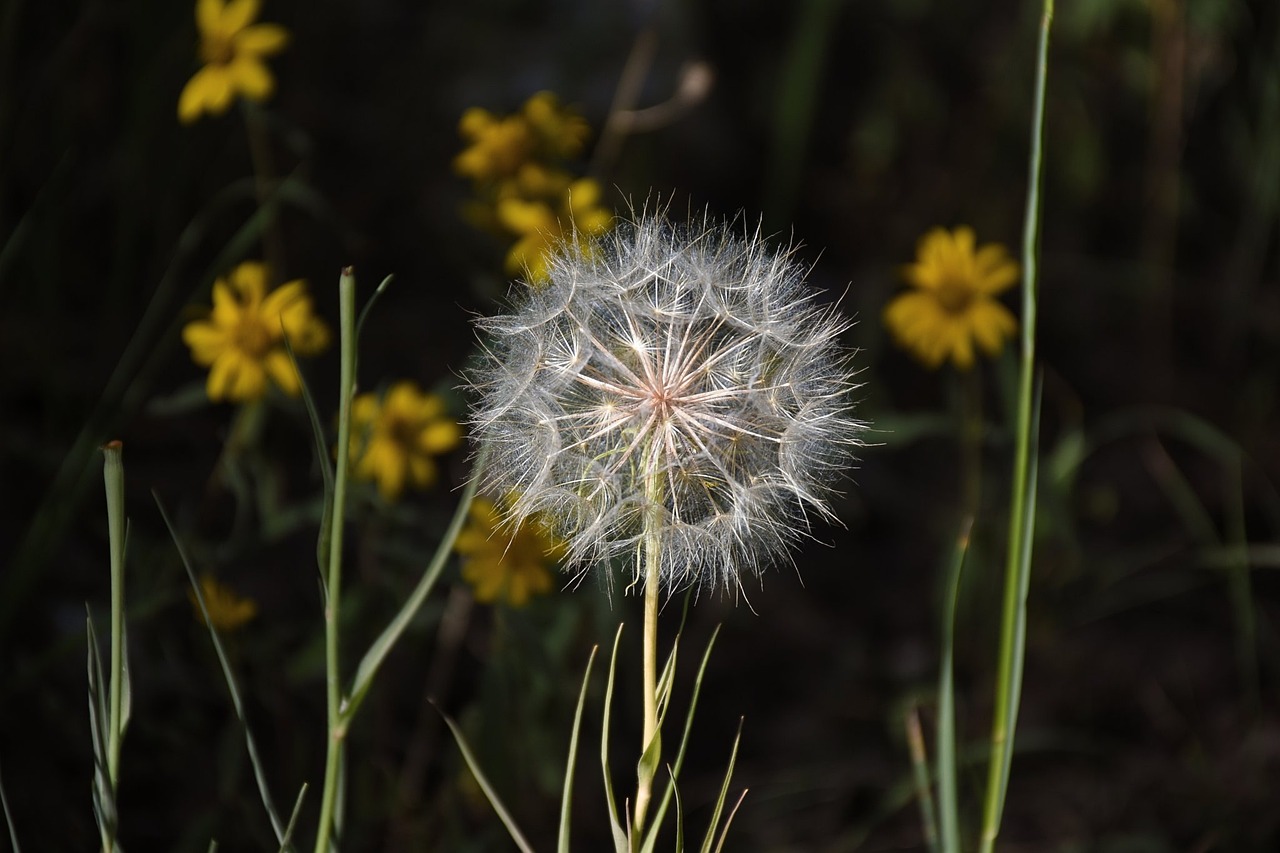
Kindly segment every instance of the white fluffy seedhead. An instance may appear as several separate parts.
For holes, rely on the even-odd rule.
[[[508,522],[519,523],[538,513],[568,545],[568,564],[582,570],[624,556],[638,569],[647,517],[660,531],[661,578],[665,587],[738,587],[743,574],[758,574],[810,530],[813,515],[831,517],[828,501],[865,428],[851,414],[854,373],[838,337],[851,325],[831,307],[817,306],[790,249],[776,254],[765,246],[758,231],[735,236],[729,224],[705,218],[700,224],[676,227],[663,216],[641,214],[580,252],[576,245],[559,253],[550,265],[549,280],[536,287],[515,286],[509,313],[479,321],[487,342],[480,364],[468,378],[479,397],[472,417],[475,439],[489,454],[481,485],[493,495],[511,497]]]

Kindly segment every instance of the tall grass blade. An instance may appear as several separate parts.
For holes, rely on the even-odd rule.
[[[1039,246],[1044,127],[1049,41],[1054,13],[1054,0],[1043,0],[1037,51],[1028,172],[1028,186],[1022,248],[1022,328],[1018,386],[1016,447],[1011,492],[1012,496],[1002,614],[996,700],[992,725],[991,752],[980,842],[980,853],[992,853],[998,833],[1006,794],[1021,679],[1025,634],[1025,600],[1030,568],[1031,529],[1035,511],[1035,469],[1032,448],[1038,429],[1038,412],[1033,416]]]
[[[1010,522],[1020,531],[1017,535],[1018,549],[1006,590],[1006,621],[1002,626],[1001,656],[997,687],[996,721],[993,725],[987,795],[984,811],[982,842],[984,851],[991,850],[998,833],[1008,786],[1020,700],[1025,658],[1026,608],[1030,577],[1038,480],[1038,437],[1040,418],[1040,389],[1037,385],[1031,427],[1032,444],[1022,512]]]
[[[326,577],[329,563],[329,546],[333,515],[334,473],[327,440],[319,412],[309,386],[304,377],[287,333],[282,337],[289,359],[299,379],[301,394],[311,427],[316,460],[321,473],[323,493],[322,510],[317,541],[317,565],[322,580]]]
[[[726,819],[715,848],[714,853],[722,853],[723,847],[733,820],[740,808],[749,790],[744,789],[738,798]]]
[[[21,850],[17,835],[15,823],[13,819],[3,784],[2,776],[0,778],[0,808],[2,808],[11,847],[12,853],[21,853]]]
[[[465,522],[486,462],[485,452],[481,451],[473,468],[471,478],[465,486],[450,523],[426,570],[413,591],[400,610],[370,647],[358,665],[349,696],[342,713],[344,725],[351,720],[365,698],[382,663],[400,638],[434,587],[453,549],[454,544]]]
[[[710,656],[720,629],[717,625],[708,643],[696,677],[680,745],[674,762],[670,769],[668,782],[662,798],[654,815],[651,827],[644,839],[642,849],[643,853],[654,853],[658,832],[670,802],[674,794],[689,742],[694,718],[702,684],[707,668]]]
[[[304,782],[301,786],[288,822],[285,829],[284,836],[280,841],[278,853],[285,853],[290,847],[294,830],[304,801],[305,795],[308,789],[308,784]]]
[[[1256,619],[1252,587],[1251,569],[1246,557],[1247,535],[1242,457],[1236,453],[1233,465],[1228,465],[1226,491],[1228,497],[1226,532],[1228,551],[1239,556],[1230,563],[1228,577],[1232,606],[1235,617],[1237,662],[1246,703],[1251,711],[1257,711],[1260,705],[1260,673],[1258,661]]]
[[[107,508],[110,563],[111,617],[109,687],[109,712],[107,720],[107,749],[108,773],[112,790],[116,788],[119,776],[119,765],[123,727],[122,721],[127,712],[126,705],[132,703],[125,697],[128,687],[124,646],[125,639],[124,618],[124,583],[127,522],[125,512],[124,477],[121,441],[110,441],[103,447],[104,479]]]
[[[86,633],[88,641],[87,669],[89,717],[91,736],[91,745],[94,764],[94,778],[92,788],[92,803],[101,838],[101,844],[103,852],[116,850],[115,837],[118,824],[118,815],[115,798],[115,792],[110,778],[109,763],[108,701],[104,695],[104,675],[100,657],[99,644],[91,616],[86,614]]]
[[[930,853],[939,853],[939,835],[935,804],[932,789],[931,775],[917,706],[913,706],[908,709],[904,720],[917,802],[920,808],[924,839]]]
[[[441,712],[442,717],[449,728],[469,769],[493,808],[506,827],[512,839],[523,853],[533,853],[533,849],[520,831],[513,818],[504,806],[481,769],[477,760],[467,744],[462,732],[451,718]]]
[[[615,683],[617,658],[623,626],[621,623],[616,633],[607,680],[602,717],[601,758],[603,780],[613,839],[615,846],[615,853],[629,853],[630,847],[628,838],[618,818],[617,805],[613,789],[609,757],[609,740],[612,700]],[[660,811],[655,823],[660,822]]]
[[[940,830],[941,850],[945,853],[960,853],[956,741],[953,657],[956,613],[960,581],[968,548],[973,519],[969,518],[963,524],[948,571],[942,637],[942,656],[939,676],[937,733],[938,755],[938,794],[941,816]]]
[[[364,325],[376,301],[382,296],[394,279],[393,275],[386,276],[366,302],[359,315],[356,321],[355,332],[357,343],[361,337]]]
[[[588,688],[591,671],[599,646],[593,646],[585,671],[575,714],[567,760],[562,800],[557,850],[561,853],[569,853],[570,818],[573,782],[581,724]]]
[[[715,843],[716,833],[723,811],[732,777],[741,738],[742,729],[744,721],[741,717],[733,745],[729,762],[713,812],[701,849],[702,853],[712,853],[713,847]],[[732,810],[736,813],[737,807]]]
[[[178,552],[207,627],[229,692],[235,714],[240,724],[261,800],[269,818],[277,841],[287,852],[293,848],[286,844],[284,824],[280,819],[269,790],[265,770],[248,722],[239,688],[218,632],[210,615],[206,601],[187,552],[158,494],[152,492],[163,521]]]

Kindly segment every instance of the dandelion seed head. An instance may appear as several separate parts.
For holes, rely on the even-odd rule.
[[[515,287],[510,312],[478,321],[486,342],[480,363],[467,378],[478,396],[471,423],[477,441],[488,455],[481,486],[492,495],[514,494],[506,521],[515,525],[535,516],[548,520],[567,546],[566,564],[581,569],[628,560],[638,576],[647,520],[659,530],[660,577],[665,588],[739,588],[742,577],[759,574],[811,532],[816,519],[834,520],[829,503],[866,429],[852,414],[851,392],[857,387],[850,354],[838,340],[850,324],[833,306],[818,304],[791,249],[774,251],[755,233],[706,217],[694,225],[676,226],[660,213],[642,212],[580,252],[572,240],[549,260],[549,275],[537,288]]]

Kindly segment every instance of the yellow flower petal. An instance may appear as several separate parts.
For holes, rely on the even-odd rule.
[[[191,348],[193,361],[202,366],[209,366],[227,346],[227,336],[224,330],[207,321],[193,321],[185,326],[182,333],[183,341]]]
[[[264,63],[250,55],[238,54],[225,68],[233,90],[249,100],[260,102],[267,100],[274,90],[274,79]]]
[[[263,23],[250,26],[239,32],[232,38],[237,51],[262,57],[276,54],[286,47],[290,39],[289,31],[281,25]]]
[[[223,7],[218,26],[224,33],[231,34],[239,32],[255,21],[260,11],[260,0],[231,0]]]
[[[207,92],[210,85],[208,78],[210,70],[207,66],[199,69],[185,85],[180,95],[178,106],[178,116],[181,123],[191,124],[205,111],[208,99]]]
[[[287,352],[281,349],[276,349],[267,354],[262,363],[265,370],[275,384],[286,394],[290,396],[299,396],[301,389],[301,378],[293,363],[289,358]]]
[[[197,27],[202,34],[214,33],[220,30],[223,8],[222,0],[197,0],[195,12]]]
[[[424,452],[432,454],[438,454],[446,452],[456,447],[461,439],[461,430],[457,423],[441,419],[429,423],[419,436],[418,447]]]

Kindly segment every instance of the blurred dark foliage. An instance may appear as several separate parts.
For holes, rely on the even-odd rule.
[[[1040,4],[714,0],[661,4],[507,0],[444,3],[270,1],[262,14],[293,32],[290,48],[272,62],[279,90],[267,108],[277,166],[313,192],[280,212],[288,276],[308,278],[322,314],[335,319],[338,268],[354,263],[365,296],[386,273],[397,279],[372,316],[359,367],[366,386],[405,376],[448,390],[471,350],[470,315],[495,310],[502,252],[458,218],[467,187],[451,173],[459,115],[469,105],[509,112],[535,91],[551,88],[601,128],[625,59],[641,31],[657,38],[640,105],[669,98],[687,60],[704,59],[716,75],[709,98],[669,126],[628,139],[602,179],[618,209],[650,199],[761,220],[780,242],[802,239],[815,284],[844,297],[866,372],[860,412],[880,427],[840,510],[847,522],[738,599],[703,599],[690,611],[679,683],[686,691],[711,627],[722,622],[683,789],[691,826],[704,822],[740,714],[747,715],[736,786],[751,788],[728,845],[743,850],[923,849],[917,812],[899,793],[910,774],[901,711],[932,688],[936,670],[938,571],[959,520],[950,373],[927,374],[888,343],[878,318],[925,229],[963,223],[1017,251],[1022,229],[1034,39]],[[1280,528],[1280,9],[1270,0],[1080,0],[1059,3],[1049,77],[1039,347],[1044,374],[1043,482],[1022,718],[1003,835],[1011,849],[1070,851],[1273,850],[1280,846],[1276,543]],[[302,781],[311,782],[302,835],[318,798],[324,732],[322,636],[311,526],[279,520],[284,506],[304,521],[318,486],[305,419],[295,407],[273,420],[242,492],[212,476],[233,411],[175,402],[200,379],[175,331],[207,297],[216,257],[256,207],[241,115],[177,124],[176,96],[195,67],[191,4],[6,0],[0,7],[0,745],[0,769],[26,849],[87,849],[94,844],[84,662],[84,602],[103,625],[109,576],[96,443],[123,439],[130,492],[130,648],[135,701],[123,758],[122,837],[126,850],[274,849],[228,700],[150,492],[172,509],[198,558],[260,602],[261,616],[231,643],[277,800],[287,809]],[[573,699],[590,643],[608,644],[616,620],[638,623],[638,603],[587,583],[518,613],[473,609],[456,647],[443,650],[439,627],[451,593],[437,593],[390,664],[350,744],[349,849],[508,850],[501,828],[472,790],[425,694],[462,719],[537,843],[549,844]],[[960,720],[967,743],[987,736],[997,614],[1012,361],[987,365],[988,477],[958,625]],[[354,513],[348,667],[410,589],[453,507],[442,489],[383,516],[365,502]],[[595,685],[579,773],[578,844],[606,843],[595,751],[601,690]],[[638,733],[636,660],[622,661],[615,768],[628,769]],[[1241,533],[1259,552],[1249,601],[1235,600],[1221,558]],[[322,411],[333,411],[336,356],[308,365]],[[983,767],[962,773],[967,810],[976,815]],[[464,455],[445,465],[450,485],[466,479]],[[111,378],[137,336],[141,356]],[[1256,618],[1256,637],[1241,639],[1244,612]]]

